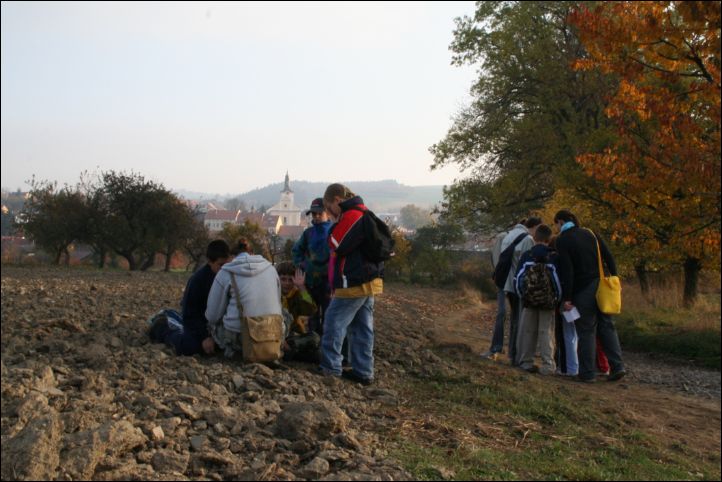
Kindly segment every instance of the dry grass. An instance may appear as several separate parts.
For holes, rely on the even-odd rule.
[[[669,275],[652,280],[649,293],[645,296],[636,281],[625,282],[623,286],[623,313],[628,314],[643,313],[649,315],[662,311],[666,313],[678,311],[680,324],[685,330],[693,331],[720,330],[720,281],[719,274],[713,273],[700,277],[699,289],[700,293],[696,303],[692,309],[685,308],[683,302],[683,281],[680,276]]]
[[[483,293],[466,282],[462,282],[460,286],[461,291],[464,302],[470,304],[475,307],[482,309],[487,308],[487,303],[484,299],[484,295]],[[492,302],[495,302],[495,300],[488,300]]]
[[[674,276],[669,274],[650,279],[650,292],[644,296],[637,282],[626,282],[623,287],[623,313],[617,317],[617,328],[623,345],[633,349],[661,354],[692,361],[703,366],[720,369],[720,279],[718,273],[705,273],[700,277],[698,298],[694,308],[685,308],[682,301],[683,283],[681,275]]]

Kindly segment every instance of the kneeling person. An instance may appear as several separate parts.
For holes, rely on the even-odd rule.
[[[252,254],[249,242],[241,237],[233,251],[239,253],[233,260],[224,265],[216,276],[209,294],[207,308],[205,314],[209,324],[208,329],[215,343],[229,358],[238,353],[243,353],[243,330],[248,329],[248,318],[266,318],[273,321],[272,331],[264,329],[261,339],[252,333],[250,338],[263,343],[276,343],[274,349],[279,355],[284,333],[282,319],[281,290],[279,278],[271,263],[262,256]],[[244,353],[244,358],[250,361],[251,353]],[[275,320],[279,322],[276,331]]]
[[[282,303],[284,310],[284,317],[287,329],[287,334],[284,346],[284,359],[289,360],[294,359],[311,362],[318,362],[320,341],[320,336],[310,328],[310,320],[317,315],[317,307],[306,288],[304,280],[304,274],[300,269],[296,269],[292,262],[282,262],[276,268],[280,278],[282,293]]]

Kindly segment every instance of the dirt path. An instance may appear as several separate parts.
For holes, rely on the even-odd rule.
[[[682,445],[703,448],[720,447],[720,372],[673,364],[651,358],[647,355],[636,353],[625,353],[625,363],[629,375],[622,381],[617,383],[599,382],[593,385],[578,384],[562,377],[546,377],[550,383],[584,392],[623,414],[625,420],[633,423],[648,432]],[[488,348],[493,328],[496,307],[493,303],[485,304],[472,297],[470,307],[450,312],[438,319],[434,326],[434,337],[440,345],[466,345],[477,355]],[[506,358],[488,363],[506,366],[512,371]]]
[[[627,351],[623,353],[628,376],[625,381],[627,385],[649,385],[679,394],[695,395],[705,398],[720,400],[721,378],[719,371],[701,368],[685,363],[667,361],[658,356]],[[450,317],[442,318],[441,323],[436,325],[435,337],[442,343],[462,343],[470,347],[474,353],[481,353],[488,348],[493,330],[496,303],[483,304],[471,293],[467,293],[467,297],[473,301],[472,306],[456,312]]]

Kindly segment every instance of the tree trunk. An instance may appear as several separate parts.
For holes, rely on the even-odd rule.
[[[64,249],[60,248],[58,250],[57,248],[56,255],[54,260],[54,264],[56,265],[60,265],[60,260]]]
[[[690,308],[695,304],[698,293],[698,287],[699,273],[702,267],[699,258],[687,257],[684,263],[684,305],[686,308]]]
[[[69,252],[67,247],[66,246],[63,250],[63,251],[65,255],[65,265],[66,267],[70,266],[70,262],[71,256]]]
[[[646,268],[647,260],[643,259],[637,262],[634,267],[642,293],[646,297],[649,293],[650,288],[649,285],[648,273]]]
[[[103,269],[105,265],[106,259],[106,250],[102,248],[95,251],[99,254],[98,269]]]
[[[130,271],[134,271],[138,269],[136,259],[135,261],[135,257],[132,253],[123,254],[125,253],[118,253],[122,256],[128,261],[129,269]]]
[[[169,272],[170,271],[171,261],[173,253],[170,249],[166,255],[164,270],[165,272]]]
[[[145,271],[153,266],[155,261],[155,253],[150,253],[143,264],[140,269],[141,271]]]

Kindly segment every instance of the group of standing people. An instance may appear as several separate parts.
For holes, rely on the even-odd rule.
[[[322,197],[314,200],[306,214],[312,216],[312,226],[306,229],[293,248],[293,262],[281,263],[275,267],[261,255],[253,254],[250,243],[245,239],[240,239],[231,247],[223,240],[212,241],[207,248],[207,263],[188,280],[181,303],[182,313],[164,309],[149,320],[151,340],[171,345],[178,355],[209,354],[219,350],[229,357],[242,353],[241,328],[244,317],[279,316],[284,319],[284,335],[280,347],[286,357],[318,362],[316,372],[324,376],[340,376],[365,385],[372,384],[374,377],[374,330],[373,321],[374,297],[383,292],[383,263],[370,260],[362,250],[367,234],[362,219],[368,210],[362,199],[342,184],[330,184]]]
[[[495,267],[509,265],[503,279],[496,278],[498,309],[490,349],[481,355],[485,358],[495,359],[504,352],[504,329],[507,301],[510,309],[509,321],[508,355],[511,364],[526,371],[573,376],[575,380],[588,383],[594,382],[599,374],[608,370],[607,380],[616,381],[625,376],[620,344],[611,316],[602,312],[597,305],[596,294],[600,279],[599,260],[613,276],[617,274],[616,262],[604,241],[590,230],[582,227],[574,214],[567,210],[559,210],[553,220],[557,235],[537,217],[528,218],[515,225],[509,232],[499,235],[492,251],[492,262]],[[533,363],[537,348],[543,362],[540,368]]]

